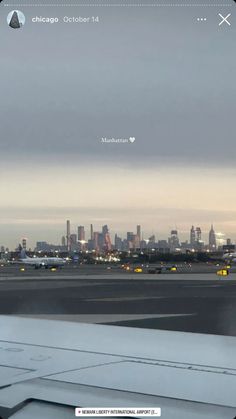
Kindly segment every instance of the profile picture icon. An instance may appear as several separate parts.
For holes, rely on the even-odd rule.
[[[10,27],[14,29],[19,29],[23,27],[25,23],[25,16],[22,12],[17,10],[14,10],[10,12],[7,17],[7,22]]]

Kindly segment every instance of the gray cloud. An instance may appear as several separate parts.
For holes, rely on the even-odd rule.
[[[101,17],[101,24],[86,26],[70,25],[44,26],[29,24],[30,16],[39,9],[27,8],[28,23],[19,35],[5,27],[1,27],[1,38],[5,47],[3,53],[2,74],[0,88],[5,98],[0,107],[1,138],[0,149],[4,156],[42,154],[73,155],[88,159],[95,155],[105,159],[114,157],[114,147],[102,148],[98,140],[101,136],[114,137],[136,136],[137,142],[133,148],[116,148],[115,153],[124,160],[132,161],[143,156],[152,164],[163,157],[199,161],[214,161],[219,158],[222,164],[232,164],[236,154],[234,134],[234,106],[236,90],[234,79],[236,60],[234,52],[235,27],[219,31],[218,26],[217,10],[202,8],[210,20],[205,29],[195,22],[196,13],[202,12],[195,8],[151,9],[116,9],[106,8],[95,10]],[[65,8],[49,9],[48,14],[53,12],[62,17],[65,12]],[[70,8],[70,15],[78,13],[77,8]],[[89,11],[85,8],[79,13],[88,15]]]

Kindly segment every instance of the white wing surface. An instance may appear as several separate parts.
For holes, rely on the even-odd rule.
[[[194,419],[207,418],[232,419],[236,417],[236,338],[231,337],[119,327],[115,326],[96,325],[24,318],[9,316],[0,316],[0,418],[25,419],[70,419],[75,417],[74,411],[75,407],[160,407],[162,411],[161,417],[167,419]]]

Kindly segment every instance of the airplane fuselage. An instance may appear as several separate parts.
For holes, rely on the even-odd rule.
[[[223,254],[223,260],[229,261],[235,263],[236,261],[236,253],[234,252],[230,253],[227,253]]]
[[[47,268],[60,267],[64,266],[66,264],[66,260],[61,258],[55,258],[51,257],[47,258],[48,257],[40,258],[36,258],[38,257],[33,258],[27,257],[28,258],[24,258],[20,259],[20,263],[27,265],[34,266],[37,270],[37,268],[41,268],[43,267],[47,269]]]

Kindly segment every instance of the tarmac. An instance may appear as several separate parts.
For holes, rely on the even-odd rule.
[[[236,275],[234,271],[226,277],[217,277],[216,272],[220,267],[199,266],[192,267],[192,272],[180,272],[180,268],[175,272],[159,274],[128,273],[117,267],[109,269],[103,266],[85,266],[79,267],[67,266],[61,270],[54,272],[47,270],[35,270],[29,267],[23,272],[16,266],[0,267],[0,314],[9,314],[58,319],[94,323],[105,323],[126,326],[205,333],[228,335],[236,336]]]

